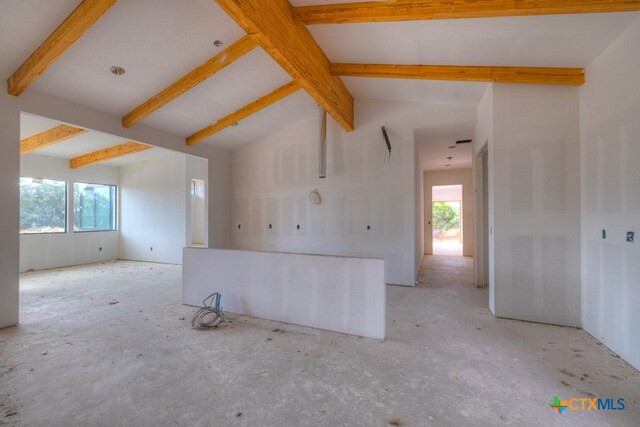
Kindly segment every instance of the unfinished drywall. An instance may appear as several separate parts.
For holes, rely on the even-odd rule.
[[[0,328],[16,324],[18,320],[19,296],[19,213],[19,188],[20,164],[19,142],[20,138],[20,108],[14,97],[9,96],[4,91],[0,91],[0,215]]]
[[[204,299],[214,291],[222,294],[221,304],[224,311],[378,339],[384,339],[386,323],[386,291],[383,260],[327,256],[211,249],[185,248],[183,270],[183,303],[201,307]]]
[[[218,247],[228,245],[230,232],[228,227],[229,211],[229,194],[230,170],[228,164],[230,156],[228,152],[203,144],[190,147],[185,144],[184,138],[160,131],[141,124],[127,129],[122,127],[121,117],[109,114],[52,96],[29,89],[18,98],[0,92],[0,175],[0,265],[0,328],[18,323],[19,267],[19,194],[18,187],[20,158],[19,153],[20,127],[20,113],[24,112],[109,134],[120,136],[126,139],[198,156],[209,160],[208,172],[210,181],[215,184],[209,186],[209,214],[212,221],[209,227],[209,244]]]
[[[414,277],[418,277],[419,274],[423,256],[425,252],[425,245],[424,232],[425,224],[424,219],[425,215],[423,207],[424,203],[424,185],[422,168],[420,163],[419,144],[414,143],[414,197],[415,201],[414,224],[416,236],[414,252],[415,256],[415,266]],[[414,133],[414,141],[415,139],[415,131]]]
[[[33,154],[21,155],[20,166],[20,176],[67,181],[67,232],[60,234],[48,234],[20,235],[20,271],[35,270],[113,260],[118,258],[119,248],[119,231],[73,232],[73,199],[71,190],[74,182],[84,182],[100,184],[107,184],[119,186],[119,168],[100,165],[92,165],[72,170],[69,166],[69,160]]]
[[[495,314],[494,260],[493,221],[493,151],[489,149],[490,141],[493,141],[493,84],[489,84],[478,106],[478,118],[472,141],[473,151],[473,161],[472,166],[474,193],[474,283],[478,286],[485,286],[489,288],[489,310]],[[484,198],[482,159],[482,150],[487,150],[488,169],[487,173],[488,181],[488,194],[486,198],[488,206],[486,210],[488,217],[486,222],[489,230],[484,230],[485,223],[483,202]],[[488,240],[487,251],[484,244],[485,235]],[[485,276],[485,264],[489,270]],[[488,283],[485,283],[485,277],[488,277]],[[484,257],[488,257],[488,261]]]
[[[397,284],[413,286],[420,258],[416,253],[418,235],[415,224],[418,208],[414,189],[416,180],[413,130],[417,128],[442,123],[454,123],[475,118],[475,107],[362,100],[356,100],[355,112],[358,129],[347,134],[330,119],[328,125],[327,158],[327,179],[317,179],[318,149],[318,114],[313,114],[233,153],[233,247],[239,249],[277,251],[385,258],[387,282]],[[393,151],[389,157],[381,131],[383,124],[389,134]],[[322,203],[318,205],[310,203],[308,196],[316,188],[322,197]]]
[[[563,325],[580,326],[580,192],[579,171],[580,165],[578,87],[495,84],[493,88],[493,137],[489,142],[493,215],[495,310],[496,316]]]
[[[638,19],[594,61],[586,68],[586,84],[580,89],[582,210],[581,222],[582,252],[582,324],[583,328],[640,370],[640,47],[640,19]],[[635,243],[626,242],[626,231],[635,231]],[[606,239],[601,233],[606,229]]]
[[[161,158],[120,168],[120,198],[121,202],[120,217],[120,255],[121,259],[137,260],[178,264],[182,262],[182,249],[188,243],[187,225],[190,175],[187,178],[187,160],[184,154],[174,153]]]
[[[473,215],[474,211],[473,182],[471,169],[457,169],[459,170],[437,171],[425,171],[423,175],[424,201],[424,254],[433,254],[433,241],[432,236],[433,230],[431,222],[432,214],[432,188],[435,186],[448,185],[462,185],[463,194],[462,205],[463,241],[463,256],[473,256],[474,240],[474,220]]]

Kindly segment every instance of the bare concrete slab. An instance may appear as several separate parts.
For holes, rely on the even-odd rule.
[[[181,266],[119,261],[111,263],[29,273],[22,275],[21,326],[0,330],[0,423],[19,426],[58,426],[81,425],[108,426],[258,426],[351,425],[518,426],[637,426],[640,419],[640,374],[582,330],[493,318],[487,310],[487,292],[464,281],[465,273],[451,286],[422,288],[388,286],[387,338],[384,342],[235,315],[220,331],[193,331],[189,323],[194,308],[181,305]],[[563,399],[574,397],[624,397],[625,411],[567,412],[560,416],[548,406],[556,395]],[[439,269],[437,259],[427,264],[429,269]]]

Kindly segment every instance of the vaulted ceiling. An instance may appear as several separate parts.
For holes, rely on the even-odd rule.
[[[223,51],[247,34],[214,0],[120,0],[111,7],[26,89],[40,91],[119,116],[124,116],[201,64]],[[410,64],[475,66],[560,67],[585,67],[629,25],[640,16],[638,12],[535,16],[309,25],[308,30],[331,63]],[[292,77],[259,45],[196,86],[141,119],[142,123],[186,138],[291,81]],[[0,72],[8,79],[81,2],[77,0],[3,0],[0,4]],[[340,77],[353,97],[409,101],[477,105],[487,83],[477,82],[349,77]],[[232,150],[294,121],[317,109],[317,100],[308,95],[306,90],[299,90],[205,139],[201,142]],[[321,0],[292,0],[293,7],[329,3]],[[126,74],[117,77],[108,70],[115,65],[125,68]],[[220,4],[244,2],[220,0]],[[638,10],[640,2],[630,1]],[[330,3],[347,3],[339,0]]]

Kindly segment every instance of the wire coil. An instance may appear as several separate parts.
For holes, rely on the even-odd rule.
[[[203,299],[203,303],[204,307],[200,308],[195,314],[191,322],[193,329],[200,330],[214,328],[218,327],[224,320],[224,316],[220,306],[221,294],[216,292]]]

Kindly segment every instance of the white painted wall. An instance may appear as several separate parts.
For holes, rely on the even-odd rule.
[[[187,159],[183,154],[175,153],[165,157],[120,168],[121,225],[120,258],[125,259],[180,264],[182,260],[182,248],[188,244],[187,222],[190,177],[187,177]]]
[[[209,160],[208,172],[210,181],[213,185],[209,185],[209,212],[211,220],[209,227],[209,244],[216,247],[224,247],[229,244],[230,169],[229,164],[230,156],[228,152],[204,144],[188,147],[183,138],[139,124],[128,129],[122,127],[120,116],[111,115],[74,103],[29,89],[19,97],[13,97],[1,91],[0,96],[0,201],[0,283],[0,328],[18,323],[19,271],[19,193],[18,189],[20,162],[19,150],[20,130],[20,112],[29,113],[136,141],[202,157]]]
[[[366,100],[355,100],[357,129],[347,134],[329,119],[327,153],[327,179],[317,179],[318,125],[316,113],[240,149],[233,153],[233,247],[239,249],[328,254],[386,259],[386,282],[414,286],[420,256],[416,256],[417,240],[423,236],[416,233],[416,217],[418,210],[415,193],[416,177],[413,130],[430,125],[463,121],[475,116],[475,107],[419,104]],[[392,156],[385,160],[386,150],[380,128],[384,124],[392,143]],[[322,205],[312,205],[308,199],[309,192],[317,188],[323,198]]]
[[[462,211],[463,233],[463,256],[473,256],[474,240],[474,205],[472,169],[460,169],[458,170],[436,171],[425,171],[423,175],[424,182],[423,186],[424,190],[424,254],[433,254],[433,241],[432,236],[433,230],[431,222],[432,216],[432,189],[434,186],[449,185],[462,185]]]
[[[579,172],[580,164],[578,88],[534,85],[495,84],[493,90],[494,112],[493,139],[489,139],[489,149],[494,161],[489,163],[492,171],[494,255],[495,311],[496,316],[564,325],[580,326],[580,189]]]
[[[119,168],[97,165],[93,165],[76,169],[70,169],[68,160],[32,154],[28,154],[20,158],[20,176],[67,181],[67,233],[61,234],[20,235],[20,271],[35,270],[113,260],[118,258],[119,248],[119,231],[104,231],[77,233],[73,231],[73,196],[72,192],[73,182],[83,182],[114,185],[119,186]]]
[[[583,328],[640,370],[640,47],[640,19],[638,19],[594,61],[586,68],[586,84],[580,89],[582,213],[581,219],[582,253],[582,324]],[[626,243],[625,231],[635,231],[636,243]],[[601,229],[608,231],[606,240],[601,237]]]
[[[256,252],[231,250],[185,248],[183,274],[183,303],[202,307],[202,301],[213,292],[221,293],[221,306],[224,311],[384,340],[386,324],[386,291],[383,260],[283,253]]]

